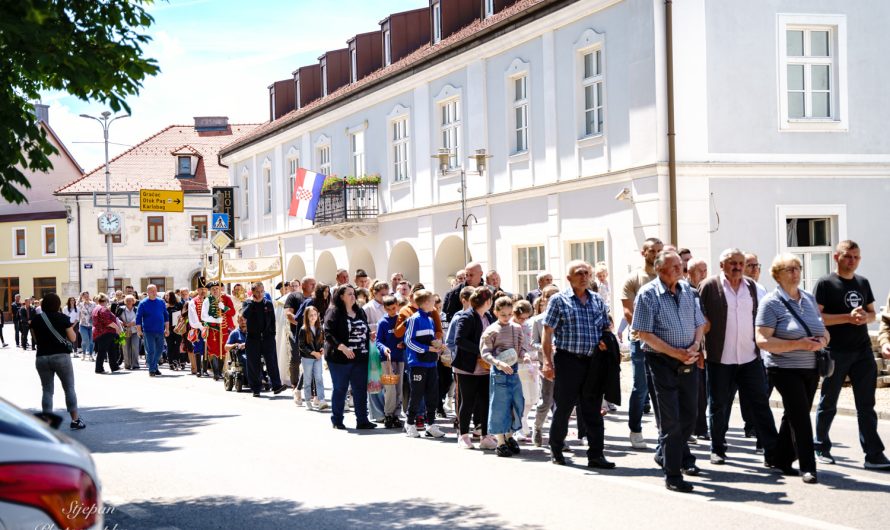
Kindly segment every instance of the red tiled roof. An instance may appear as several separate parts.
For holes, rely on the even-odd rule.
[[[440,53],[459,46],[473,37],[478,33],[495,25],[499,25],[519,16],[529,9],[536,6],[555,3],[559,0],[519,0],[514,4],[488,18],[475,20],[470,24],[434,45],[424,45],[399,61],[377,70],[357,81],[346,85],[326,96],[315,100],[301,108],[290,112],[274,120],[260,125],[248,134],[223,146],[221,153],[226,155],[241,147],[249,145],[255,141],[287,127],[299,121],[305,116],[350,94],[382,80],[414,67]]]
[[[196,132],[193,125],[171,125],[109,161],[110,179],[110,191],[135,191],[142,189],[182,190],[186,192],[204,192],[215,186],[226,186],[229,181],[227,168],[219,165],[217,155],[223,146],[246,136],[258,124],[231,124],[227,132]],[[56,194],[71,195],[105,191],[104,163],[82,177],[57,190]],[[176,160],[173,153],[190,152],[200,156],[193,178],[176,178]]]

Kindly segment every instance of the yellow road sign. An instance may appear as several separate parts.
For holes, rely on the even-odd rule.
[[[140,189],[140,211],[159,212],[183,212],[184,202],[184,198],[183,191],[163,190],[152,190]]]

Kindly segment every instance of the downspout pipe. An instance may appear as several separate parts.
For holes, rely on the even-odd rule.
[[[81,244],[82,237],[81,230],[81,220],[79,196],[75,194],[75,201],[77,209],[77,232],[78,274],[78,285],[79,289],[78,296],[79,301],[79,295],[84,291],[83,278],[83,274]]]
[[[679,244],[678,238],[677,215],[677,176],[676,172],[675,125],[674,91],[673,72],[672,20],[672,0],[665,0],[666,77],[667,93],[667,118],[669,193],[670,225],[670,242],[675,245]]]

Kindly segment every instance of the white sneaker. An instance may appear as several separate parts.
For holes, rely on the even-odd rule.
[[[641,432],[637,433],[631,432],[629,437],[631,444],[634,449],[647,449],[648,447],[645,441]]]
[[[406,435],[409,437],[416,438],[420,437],[420,435],[415,425],[410,424],[406,424],[405,427]]]
[[[474,449],[474,446],[472,442],[471,438],[469,434],[465,434],[458,437],[458,447],[461,449]]]
[[[483,438],[480,443],[480,448],[489,450],[493,450],[497,448],[497,441],[493,436],[489,435]]]
[[[293,398],[296,405],[296,406],[301,407],[303,406],[303,399],[300,391],[294,389],[293,394]]]
[[[438,425],[433,424],[426,427],[426,436],[429,437],[440,438],[445,436],[445,434]]]
[[[318,400],[316,406],[316,410],[321,411],[325,410],[329,408],[329,406],[327,402],[323,400]]]

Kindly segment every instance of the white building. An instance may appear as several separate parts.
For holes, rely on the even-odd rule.
[[[207,238],[212,209],[211,189],[216,186],[227,186],[228,170],[219,164],[218,153],[221,147],[243,136],[257,125],[229,124],[225,117],[195,118],[195,125],[171,125],[109,161],[112,211],[122,217],[121,234],[113,236],[114,290],[130,284],[142,293],[151,282],[164,291],[193,285],[202,268],[202,252],[212,251]],[[105,211],[105,169],[101,166],[58,190],[55,194],[71,212],[72,222],[69,232],[69,265],[71,282],[80,283],[76,290],[88,290],[93,293],[107,291],[107,248],[105,236],[99,232],[97,220]],[[183,191],[183,212],[140,212],[140,193],[142,189]]]
[[[361,269],[382,278],[397,270],[442,292],[463,261],[460,219],[460,168],[467,169],[468,207],[474,218],[468,236],[472,258],[501,273],[505,289],[523,293],[541,270],[550,270],[558,280],[570,258],[607,262],[617,283],[640,261],[638,250],[644,238],[656,235],[714,263],[722,248],[733,246],[758,253],[769,286],[768,266],[775,253],[790,251],[804,256],[806,285],[829,268],[831,247],[841,239],[856,239],[863,247],[862,273],[870,277],[879,300],[890,287],[881,265],[890,255],[886,234],[878,228],[890,194],[890,140],[881,127],[890,117],[890,107],[880,104],[886,62],[883,52],[890,40],[872,21],[890,17],[890,3],[794,0],[735,2],[676,1],[670,18],[662,0],[495,1],[475,0],[431,0],[429,8],[410,13],[430,22],[432,43],[416,45],[404,55],[404,43],[411,36],[397,13],[381,22],[380,47],[369,74],[361,72],[361,35],[350,41],[348,50],[325,53],[317,66],[295,70],[293,80],[272,85],[269,122],[221,151],[232,184],[241,187],[237,236],[244,256],[277,255],[278,239],[284,239],[288,278],[308,273],[331,282],[336,268]],[[337,175],[380,174],[377,216],[355,208],[342,219],[312,222],[286,217],[296,166]],[[672,69],[677,154],[672,161],[669,146],[669,73]],[[457,149],[449,171],[440,174],[432,157],[441,148]],[[479,148],[493,155],[483,176],[467,158]],[[352,207],[368,207],[367,195],[346,197]],[[669,67],[666,33],[671,27],[673,58]],[[349,63],[342,77],[341,55]]]

